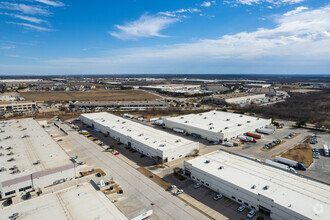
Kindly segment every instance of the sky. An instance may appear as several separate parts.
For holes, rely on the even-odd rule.
[[[330,0],[217,0],[213,1],[193,0],[0,0],[0,75],[31,74],[35,75],[58,74],[208,74],[330,74]]]

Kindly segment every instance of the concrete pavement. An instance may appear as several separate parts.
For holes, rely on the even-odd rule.
[[[69,142],[70,149],[63,149],[72,156],[77,156],[81,159],[87,158],[90,161],[85,161],[87,164],[92,162],[95,168],[102,168],[107,174],[112,176],[116,182],[120,184],[124,190],[124,193],[129,196],[131,194],[139,197],[140,200],[149,204],[153,204],[154,215],[160,219],[209,219],[209,218],[191,207],[186,205],[183,201],[178,198],[173,196],[155,183],[115,156],[103,150],[103,149],[93,142],[75,131],[65,124],[57,123],[57,125],[69,134],[63,138],[63,145],[64,141]]]

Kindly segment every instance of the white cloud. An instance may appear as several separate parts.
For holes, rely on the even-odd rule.
[[[44,4],[56,7],[60,7],[64,6],[64,3],[59,1],[44,0],[34,0],[37,2],[44,3]]]
[[[187,9],[181,9],[173,11],[169,11],[161,12],[157,13],[160,15],[164,15],[170,17],[177,17],[184,18],[188,16],[184,15],[184,14],[190,13],[191,14],[199,12],[201,12],[201,10],[196,8],[189,8]]]
[[[48,23],[48,21],[34,17],[22,15],[17,14],[5,13],[0,13],[1,16],[1,14],[4,15],[10,16],[12,17],[21,19],[27,21],[34,23],[40,24],[41,23]]]
[[[4,9],[11,10],[19,11],[26,14],[34,14],[49,15],[50,13],[49,11],[45,9],[38,6],[31,6],[23,4],[20,4],[5,2],[1,3],[0,4],[0,8]]]
[[[277,5],[294,4],[300,3],[306,0],[226,0],[226,3],[239,4],[251,5],[255,4],[268,3],[273,5]]]
[[[297,8],[284,14],[284,16],[290,16],[298,14],[303,11],[306,10],[308,10],[308,7],[300,6],[302,7],[297,7]]]
[[[231,35],[225,35],[217,39],[202,39],[194,43],[168,45],[146,48],[132,48],[116,51],[111,51],[111,56],[99,58],[66,58],[46,61],[47,63],[59,65],[77,66],[84,65],[100,65],[110,67],[114,65],[125,67],[129,64],[139,65],[142,64],[146,67],[158,62],[169,64],[170,63],[175,63],[177,67],[184,63],[190,63],[191,65],[207,63],[214,65],[220,62],[227,61],[257,62],[258,60],[266,59],[271,60],[276,64],[286,62],[290,63],[297,61],[297,67],[303,65],[313,62],[324,63],[329,63],[330,59],[330,6],[312,10],[303,11],[297,14],[283,15],[276,19],[277,25],[273,28],[261,28],[251,32],[242,32]]]
[[[124,25],[115,25],[115,27],[119,30],[117,31],[113,31],[108,33],[115,37],[124,40],[132,40],[143,37],[165,37],[167,36],[161,34],[160,32],[171,24],[180,21],[178,18],[169,17],[156,15],[148,15],[146,14],[141,16],[138,20],[130,22]]]
[[[210,7],[212,3],[209,1],[204,1],[201,5],[201,7]]]
[[[0,49],[1,50],[7,50],[14,49],[17,47],[14,45],[9,45],[5,46],[1,46]]]
[[[54,31],[53,29],[42,27],[34,25],[33,25],[26,23],[9,22],[8,22],[5,22],[9,24],[13,24],[25,27],[27,29],[33,29],[39,31]]]

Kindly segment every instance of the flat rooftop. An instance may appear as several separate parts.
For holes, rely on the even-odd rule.
[[[0,158],[0,168],[4,167],[8,170],[0,172],[0,180],[5,181],[27,175],[39,171],[43,171],[67,165],[72,164],[69,157],[61,148],[40,125],[39,123],[31,118],[24,119],[3,121],[0,122],[0,130],[4,132],[0,132],[0,146],[2,146],[0,153],[4,154]],[[11,174],[12,170],[9,169],[16,165],[20,171],[19,173]],[[41,162],[37,165],[32,165],[39,160]]]
[[[209,131],[209,132],[222,133],[228,133],[238,131],[243,129],[248,130],[254,131],[256,126],[264,124],[270,123],[270,119],[265,119],[239,114],[227,112],[217,111],[212,111],[198,114],[192,114],[186,115],[170,118],[166,118],[165,121],[170,121],[174,122],[179,123],[185,126],[189,126]]]
[[[19,219],[84,219],[88,220],[93,219],[108,219],[125,220],[127,219],[107,197],[101,192],[94,189],[91,184],[87,183],[78,187],[70,188],[66,190],[51,194],[46,195],[29,200],[18,204],[3,208],[1,211],[1,216],[7,219],[14,213],[18,212],[20,216]]]
[[[259,94],[255,95],[257,94],[245,93],[246,92],[242,93],[237,93],[233,92],[235,93],[224,94],[211,96],[211,97],[216,98],[228,99],[235,98],[245,97],[256,96],[262,95],[263,94]]]
[[[115,131],[122,134],[126,135],[139,142],[149,146],[150,147],[158,150],[163,151],[171,149],[176,149],[192,143],[193,141],[168,133],[164,131],[153,128],[130,120],[105,112],[97,113],[85,114],[81,115]]]
[[[218,151],[187,161],[195,167],[209,173],[210,174],[242,188],[256,195],[260,194],[272,199],[275,203],[285,207],[303,215],[311,219],[328,219],[330,215],[330,186],[305,178],[300,177],[296,175],[238,156],[222,151]],[[265,186],[269,186],[267,190],[263,189]],[[206,159],[210,161],[209,163],[205,163]],[[223,170],[218,168],[223,165]],[[255,186],[254,190],[251,186]]]

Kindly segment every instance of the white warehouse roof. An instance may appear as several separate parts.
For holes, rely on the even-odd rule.
[[[236,133],[243,130],[246,132],[249,131],[254,131],[255,129],[271,123],[271,119],[264,119],[245,115],[233,113],[218,111],[212,111],[198,114],[192,114],[169,118],[163,120],[173,122],[189,127],[193,127],[204,130],[210,132],[227,134]],[[179,127],[183,129],[185,127]]]
[[[1,209],[0,207],[1,217],[7,219],[15,213],[19,212],[19,219],[77,219],[81,220],[98,219],[105,219],[128,220],[107,197],[100,191],[96,191],[91,184],[87,183],[78,187],[75,186],[72,188],[57,192],[48,194]]]
[[[168,133],[164,131],[153,128],[130,120],[105,112],[98,113],[84,114],[82,116],[88,119],[100,124],[113,130],[121,134],[124,134],[139,142],[144,144],[150,147],[158,150],[163,151],[180,148],[193,143],[193,141]]]
[[[72,165],[70,158],[61,148],[39,124],[39,123],[31,118],[5,121],[0,122],[0,130],[4,132],[0,132],[0,153],[4,154],[0,158],[0,168],[5,167],[6,171],[0,172],[0,182],[28,175],[35,172],[49,170],[67,165]],[[16,165],[20,171],[19,173],[11,174],[13,172],[9,169]],[[37,165],[32,165],[39,160],[41,162]]]
[[[218,151],[184,162],[192,165],[192,169],[196,168],[202,170],[210,175],[223,180],[243,189],[257,195],[260,194],[271,199],[274,203],[284,207],[311,219],[329,219],[330,213],[330,186],[280,170],[251,160],[222,151]],[[263,188],[268,185],[267,189]],[[218,168],[222,165],[222,169]],[[205,163],[207,159],[209,162]]]

